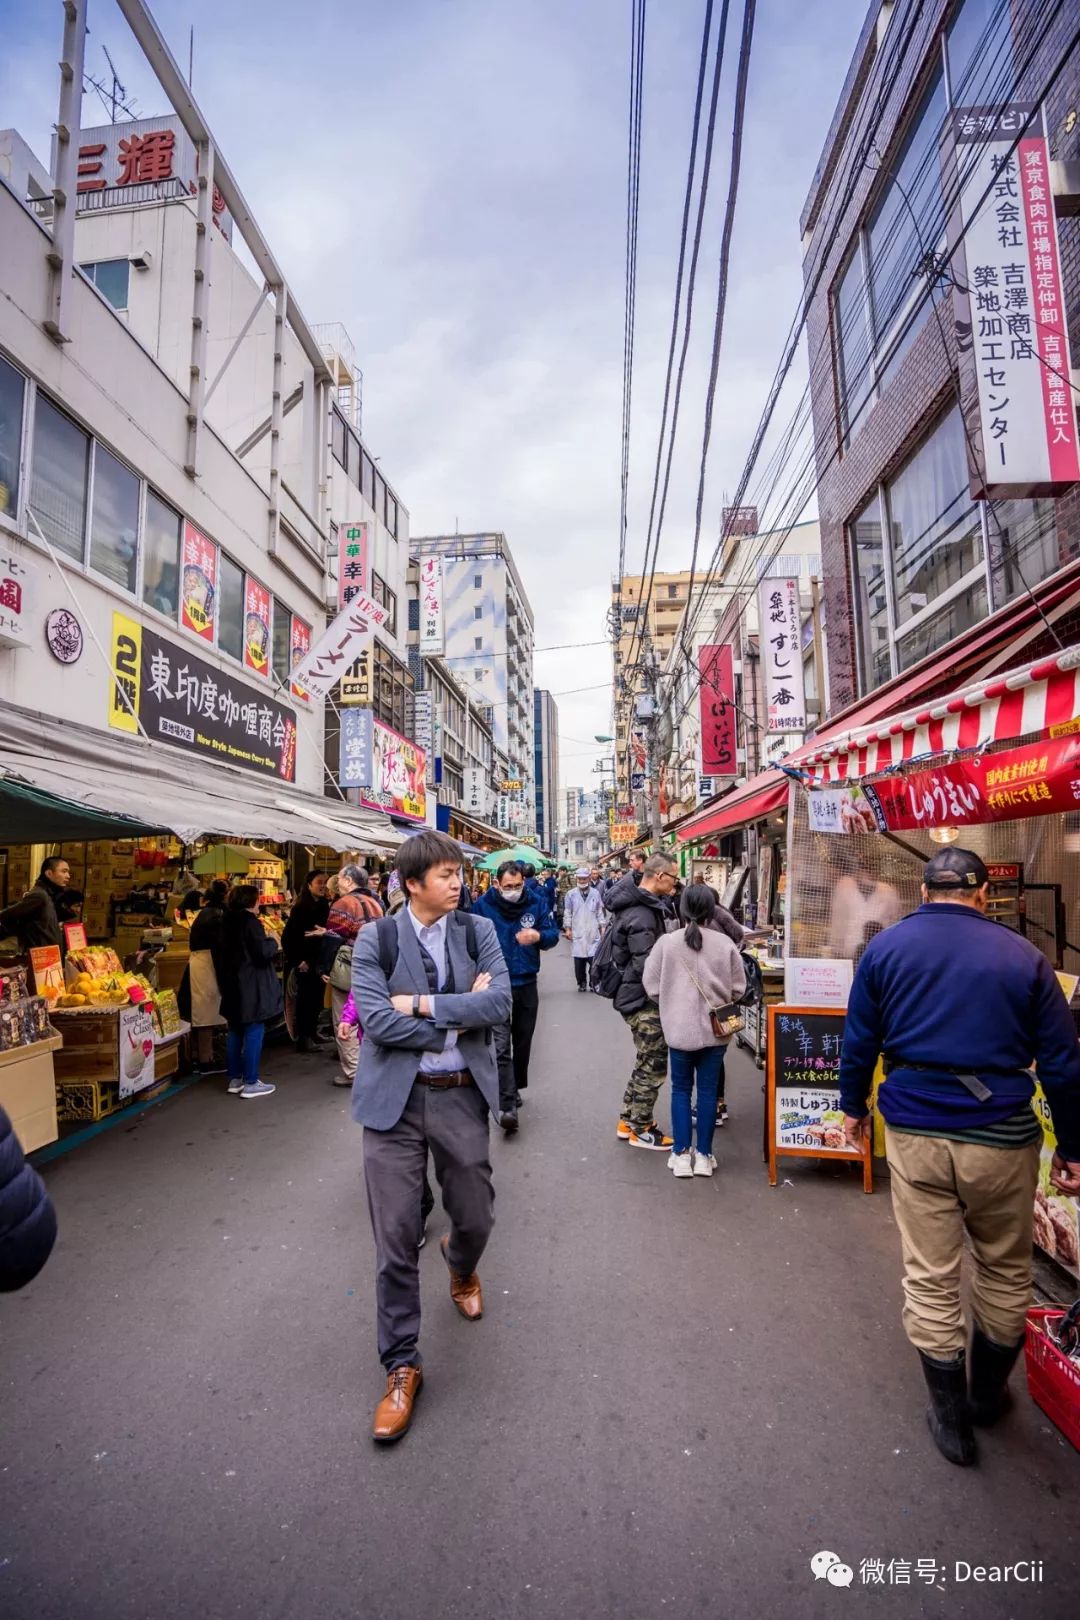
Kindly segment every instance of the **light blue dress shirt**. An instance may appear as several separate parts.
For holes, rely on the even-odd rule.
[[[408,917],[420,943],[435,963],[438,987],[442,990],[448,979],[446,938],[448,919],[446,915],[430,926],[422,925],[409,906],[407,910]],[[419,1072],[433,1074],[451,1073],[461,1068],[461,1059],[457,1050],[458,1034],[457,1030],[448,1030],[443,1051],[426,1051],[420,1055]],[[431,1015],[436,1013],[435,998],[430,997]]]

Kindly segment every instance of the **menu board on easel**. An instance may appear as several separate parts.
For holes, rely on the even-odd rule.
[[[846,1013],[839,1009],[779,1005],[768,1007],[767,1080],[767,1137],[770,1185],[776,1186],[778,1160],[783,1157],[806,1157],[846,1160],[862,1164],[864,1192],[872,1192],[872,1148],[868,1137],[861,1151],[852,1150],[845,1139],[839,1088],[839,1068]]]

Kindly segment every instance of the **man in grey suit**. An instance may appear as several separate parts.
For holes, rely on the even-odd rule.
[[[361,929],[353,954],[353,992],[364,1034],[352,1096],[352,1117],[364,1127],[364,1170],[377,1259],[378,1344],[388,1386],[374,1413],[373,1437],[379,1442],[397,1441],[408,1429],[421,1383],[419,1250],[421,1198],[429,1148],[452,1229],[440,1246],[450,1271],[450,1296],[465,1319],[479,1320],[484,1306],[476,1268],[492,1230],[494,1197],[488,1142],[489,1112],[499,1113],[499,1087],[493,1029],[511,1016],[511,985],[495,928],[488,920],[457,912],[463,855],[459,846],[444,834],[426,830],[403,843],[396,866],[409,903],[393,917]]]

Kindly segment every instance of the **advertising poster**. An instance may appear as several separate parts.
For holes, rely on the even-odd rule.
[[[311,626],[294,614],[291,619],[290,644],[290,669],[294,671],[306,656],[311,646]],[[308,701],[306,691],[294,684],[290,687],[292,694],[304,702]]]
[[[297,736],[294,713],[222,669],[210,665],[136,621],[114,611],[112,642],[113,685],[110,692],[109,723],[111,728],[137,733],[140,722],[148,737],[202,755],[210,756],[286,781],[295,781]]]
[[[65,989],[65,981],[59,946],[43,946],[31,948],[29,954],[36,995],[44,995],[50,993],[63,994]]]
[[[181,588],[181,625],[210,643],[214,642],[217,598],[218,547],[189,522],[185,521],[183,539]]]
[[[244,638],[244,665],[262,676],[268,676],[270,665],[270,592],[249,574],[245,586]]]
[[[733,648],[731,644],[701,646],[698,654],[700,682],[700,741],[701,751],[700,770],[703,776],[726,778],[737,776],[737,743],[734,699]],[[710,782],[709,793],[714,791]]]
[[[1057,1144],[1049,1108],[1041,1086],[1037,1083],[1032,1105],[1042,1125],[1043,1136],[1038,1183],[1035,1196],[1034,1240],[1037,1245],[1073,1273],[1080,1275],[1080,1201],[1059,1193],[1050,1182],[1051,1163]]]
[[[850,835],[862,833],[875,833],[880,829],[874,809],[860,785],[843,788],[814,790],[807,794],[808,825],[812,831],[836,835]]]
[[[119,1096],[123,1100],[152,1084],[154,1079],[154,1029],[152,1012],[149,1003],[119,1009],[118,1017],[119,1061]]]
[[[768,732],[802,734],[806,728],[806,710],[801,640],[801,617],[798,578],[763,578],[758,592],[760,649],[764,681]]]
[[[426,816],[426,761],[423,749],[375,719],[373,729],[371,784],[359,794],[361,805],[414,821],[424,821]]]
[[[338,610],[346,607],[359,595],[368,591],[368,525],[364,523],[340,525],[338,532]]]
[[[372,709],[354,707],[342,712],[340,719],[339,780],[341,787],[372,789],[374,718]]]

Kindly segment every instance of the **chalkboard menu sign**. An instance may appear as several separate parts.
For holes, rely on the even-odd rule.
[[[769,1023],[767,1053],[767,1129],[770,1186],[777,1184],[777,1159],[786,1156],[845,1159],[862,1163],[864,1191],[872,1192],[872,1159],[869,1139],[861,1152],[853,1150],[845,1139],[839,1097],[839,1067],[846,1015],[843,1010],[780,1005],[768,1007]]]

